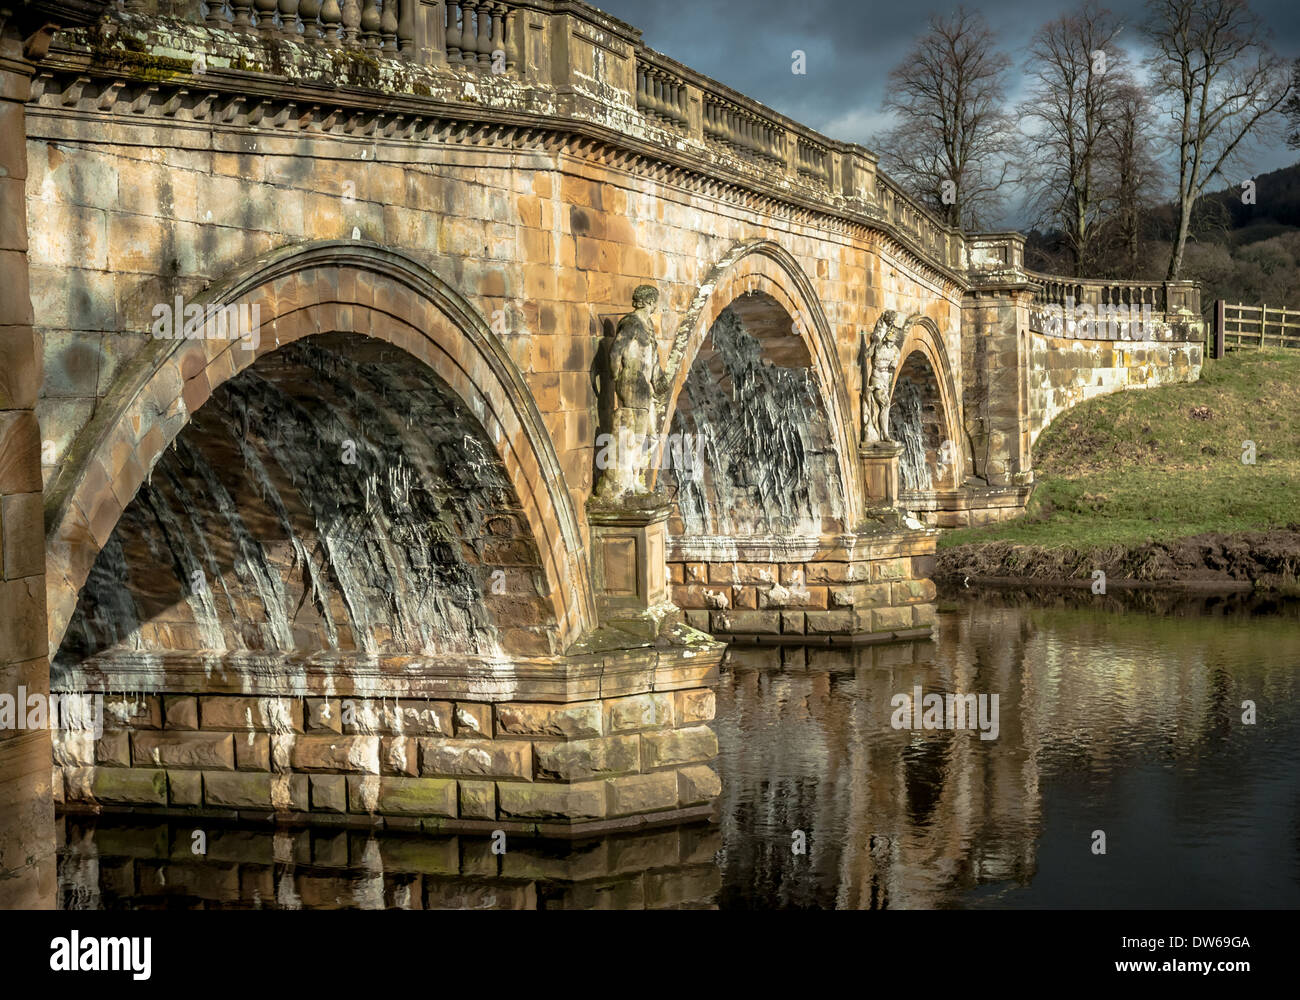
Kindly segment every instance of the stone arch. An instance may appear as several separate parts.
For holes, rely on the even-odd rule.
[[[857,465],[855,424],[834,337],[812,283],[791,253],[773,241],[761,239],[740,243],[713,265],[678,327],[665,369],[669,384],[668,401],[661,419],[661,433],[671,428],[681,391],[708,333],[722,311],[746,295],[758,295],[780,307],[795,323],[795,332],[806,353],[805,361],[815,373],[831,428],[846,509],[853,521],[862,506]],[[652,483],[657,474],[651,469]]]
[[[901,379],[905,377],[924,380],[932,397],[927,403],[933,411],[937,449],[945,439],[951,442],[951,464],[942,481],[943,488],[954,488],[964,480],[969,467],[956,402],[956,387],[944,342],[937,325],[931,318],[914,313],[903,321],[904,330],[898,363],[891,388],[891,402]]]
[[[326,240],[271,252],[185,301],[202,305],[256,305],[260,312],[260,337],[252,348],[233,340],[152,340],[135,355],[78,438],[48,492],[45,506],[47,566],[48,630],[51,657],[57,649],[93,563],[143,480],[212,391],[264,355],[302,338],[322,333],[354,333],[391,343],[430,368],[477,419],[503,461],[541,555],[549,599],[564,647],[596,623],[595,607],[578,522],[551,439],[521,374],[482,318],[465,299],[415,260],[373,244]]]

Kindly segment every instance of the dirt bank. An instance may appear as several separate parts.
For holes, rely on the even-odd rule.
[[[975,543],[939,549],[935,572],[936,582],[947,585],[999,583],[1091,585],[1095,569],[1105,572],[1107,586],[1177,586],[1199,589],[1254,589],[1295,591],[1300,573],[1300,525],[1290,525],[1286,529],[1201,534],[1166,542],[1150,542],[1132,546],[1082,549],[1029,545],[1006,541]]]

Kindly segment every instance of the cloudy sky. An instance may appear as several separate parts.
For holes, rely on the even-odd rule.
[[[888,72],[910,48],[933,12],[948,13],[955,5],[929,0],[609,0],[589,1],[641,30],[648,45],[836,139],[873,146],[872,137],[889,123],[881,109]],[[1015,100],[1024,84],[1024,51],[1038,26],[1080,6],[1081,0],[989,0],[967,4],[982,12],[1014,63],[1008,79],[1010,97]],[[1289,58],[1300,54],[1300,0],[1252,0],[1251,5],[1271,30],[1273,48]],[[1300,154],[1279,143],[1251,154],[1255,174],[1300,161]],[[1137,43],[1143,0],[1113,0],[1108,7],[1133,25],[1131,38]],[[798,49],[807,53],[807,74],[799,77],[791,72],[791,51]]]

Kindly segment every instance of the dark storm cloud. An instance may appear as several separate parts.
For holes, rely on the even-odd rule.
[[[955,5],[899,0],[893,2],[833,0],[676,0],[597,0],[596,5],[643,31],[644,43],[836,139],[873,146],[872,137],[889,122],[882,114],[888,72],[905,55],[934,12],[949,13]],[[1013,61],[1008,83],[1011,100],[1019,99],[1024,82],[1025,49],[1033,33],[1043,24],[1079,7],[1083,0],[1000,0],[990,3],[966,5],[981,12]],[[1295,16],[1296,0],[1256,0],[1251,5],[1273,32],[1272,45],[1290,59],[1300,53],[1300,19]],[[1136,40],[1144,9],[1141,0],[1117,0],[1106,5],[1133,26],[1125,35]],[[1295,162],[1296,155],[1279,144],[1258,154],[1258,172]],[[807,75],[799,76],[791,73],[791,53],[798,48],[807,54]]]

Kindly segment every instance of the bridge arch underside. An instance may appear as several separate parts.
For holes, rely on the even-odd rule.
[[[706,815],[718,790],[710,690],[723,647],[698,641],[584,645],[597,623],[587,563],[565,480],[537,406],[509,356],[465,299],[411,259],[373,245],[321,243],[271,254],[214,288],[205,303],[260,307],[260,337],[147,340],[111,390],[47,493],[51,688],[62,696],[102,695],[102,733],[89,721],[54,733],[55,789],[65,811],[163,810],[197,816],[243,814],[359,826],[435,822],[441,830],[507,829],[527,834],[570,836],[625,825],[630,815],[665,823]],[[605,735],[605,718],[641,719],[649,711],[659,736],[682,735],[672,763],[628,760],[625,735]],[[615,775],[574,765],[565,744],[578,738],[588,754],[622,754]]]
[[[846,502],[833,435],[822,390],[807,344],[795,331],[794,320],[776,300],[762,291],[741,294],[719,313],[695,357],[679,392],[661,457],[659,483],[674,502],[668,531],[677,544],[695,545],[797,537],[815,540],[845,531]]]
[[[904,446],[900,457],[899,484],[904,508],[910,500],[915,501],[935,492],[954,489],[957,484],[958,448],[945,406],[945,395],[939,375],[924,352],[917,349],[906,356],[897,368],[890,405],[889,418],[891,437]]]
[[[230,660],[235,669],[288,669],[316,657],[360,658],[457,656],[491,658],[548,654],[557,640],[540,554],[506,470],[478,421],[445,382],[402,350],[358,334],[334,333],[303,338],[262,357],[213,391],[152,469],[94,562],[53,665],[55,675],[85,668],[112,676],[115,663],[212,661]]]
[[[929,635],[933,621],[932,538],[876,532],[868,537],[854,535],[832,414],[814,359],[814,342],[801,336],[788,311],[770,294],[751,290],[736,296],[717,313],[683,380],[668,428],[657,482],[670,500],[668,565],[673,597],[691,625],[736,640],[806,642],[817,636],[857,642]]]

